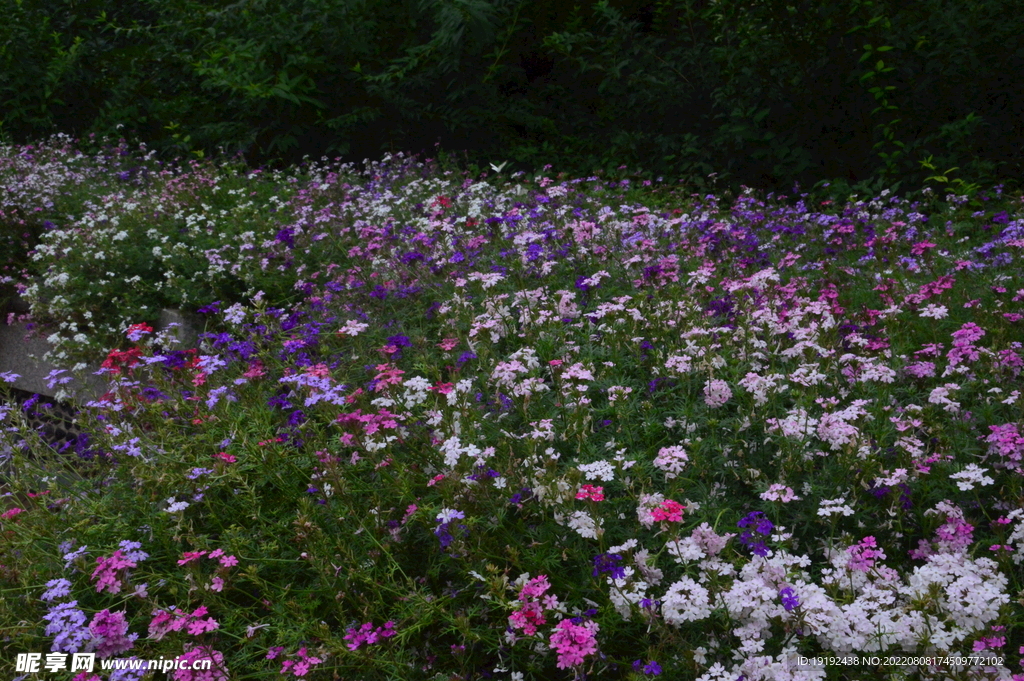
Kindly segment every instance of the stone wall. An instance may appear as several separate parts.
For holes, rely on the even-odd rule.
[[[11,387],[28,392],[53,397],[57,390],[46,387],[46,378],[53,369],[70,367],[57,367],[41,359],[51,346],[45,339],[31,336],[25,323],[10,325],[0,323],[0,373],[11,372],[20,376]],[[196,324],[187,316],[176,310],[166,309],[161,312],[156,331],[168,329],[174,323],[173,331],[184,347],[193,347],[197,344],[199,331]],[[103,394],[106,388],[106,380],[101,376],[94,375],[101,365],[97,361],[69,383],[63,387],[77,399],[92,400]]]

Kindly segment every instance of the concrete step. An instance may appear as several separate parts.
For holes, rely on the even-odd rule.
[[[7,325],[0,322],[0,373],[12,372],[20,377],[11,386],[19,390],[53,397],[58,390],[47,386],[47,376],[55,369],[70,369],[70,367],[58,367],[41,359],[52,346],[43,338],[32,336],[26,323]],[[175,323],[174,332],[181,343],[180,348],[196,347],[199,332],[197,325],[191,317],[176,309],[163,309],[156,327],[157,331],[168,329]],[[106,391],[106,379],[94,373],[100,369],[100,360],[90,364],[82,377],[73,377],[71,382],[63,386],[76,400],[94,400]]]

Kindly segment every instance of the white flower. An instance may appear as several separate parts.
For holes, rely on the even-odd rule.
[[[760,495],[761,499],[767,501],[779,501],[783,503],[787,503],[794,500],[799,500],[802,498],[795,495],[793,489],[781,484],[772,484],[767,491]]]
[[[960,407],[960,403],[954,401],[948,398],[951,391],[959,389],[960,385],[950,383],[939,387],[934,388],[929,395],[929,403],[940,405],[948,412],[957,412]]]
[[[974,489],[975,484],[985,486],[994,484],[994,479],[984,474],[989,470],[980,467],[975,464],[968,464],[961,472],[950,475],[950,478],[957,481],[958,488],[963,491],[969,491]]]
[[[614,466],[605,460],[601,460],[588,464],[581,464],[576,467],[581,472],[582,472],[587,480],[594,480],[599,479],[606,482],[614,481]]]
[[[822,501],[816,514],[823,517],[839,514],[845,516],[849,516],[854,513],[853,509],[847,504],[844,496],[840,498]]]
[[[165,512],[172,513],[176,513],[184,510],[190,506],[189,502],[181,501],[176,501],[174,496],[167,499],[168,506],[164,510]]]
[[[350,320],[338,330],[338,333],[345,335],[355,336],[357,335],[369,327],[369,324],[358,322],[354,320]]]
[[[633,388],[620,386],[612,386],[607,389],[609,402],[613,403],[631,393]]]
[[[685,537],[683,538],[674,540],[667,543],[666,547],[669,553],[676,558],[677,561],[683,564],[688,562],[700,560],[707,557],[701,547],[693,537]]]
[[[709,617],[711,613],[709,594],[708,590],[690,578],[684,577],[670,587],[662,599],[661,611],[666,623],[672,625],[678,625],[688,621],[695,621]]]
[[[933,304],[930,304],[919,312],[919,316],[925,318],[942,319],[948,317],[948,310],[945,306]]]
[[[589,515],[584,511],[576,511],[571,514],[568,525],[584,538],[597,539],[599,534],[604,532],[600,528],[603,524],[603,520],[597,522]]]
[[[448,523],[456,519],[461,519],[465,518],[464,513],[455,509],[443,508],[436,516],[436,520],[441,523]]]

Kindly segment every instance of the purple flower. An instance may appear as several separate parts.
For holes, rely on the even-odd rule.
[[[215,314],[219,312],[221,303],[220,301],[216,301],[206,306],[202,307],[197,310],[197,313],[202,314]]]
[[[649,661],[645,666],[642,660],[637,659],[632,663],[632,667],[635,671],[640,672],[642,671],[645,675],[649,675],[656,676],[661,674],[662,670],[661,666],[655,661]]]
[[[532,494],[532,490],[529,488],[522,488],[520,492],[514,494],[510,497],[509,502],[510,504],[515,505],[521,504],[528,496]]]
[[[390,345],[401,348],[402,347],[410,347],[412,344],[411,340],[406,336],[402,335],[395,335],[387,338],[387,344]]]
[[[287,227],[280,230],[276,235],[276,240],[286,245],[290,249],[294,248],[295,243],[293,238],[295,233],[293,229]]]
[[[749,549],[756,555],[763,557],[767,556],[769,552],[767,544],[760,540],[755,540],[754,535],[748,531],[741,534],[739,538],[740,542]]]
[[[83,555],[88,547],[85,545],[74,551],[69,552],[63,555],[65,562],[65,570],[79,557]]]
[[[742,533],[739,538],[740,542],[749,549],[756,555],[763,557],[767,555],[769,551],[768,546],[761,539],[756,539],[753,533],[754,532],[763,535],[770,535],[775,526],[765,517],[764,512],[751,512],[737,523],[738,527],[743,528],[752,528],[753,532],[748,530]]]
[[[791,587],[785,587],[778,592],[782,603],[786,611],[791,611],[799,607],[800,602],[794,591]]]
[[[751,512],[737,523],[738,527],[743,528],[751,527],[760,534],[765,535],[769,535],[775,527],[765,516],[763,512]]]
[[[626,575],[623,567],[618,564],[623,560],[622,555],[605,553],[597,555],[593,558],[594,566],[592,576],[596,577],[602,573],[609,573],[613,579],[624,579]]]
[[[435,529],[434,534],[439,538],[440,544],[443,549],[447,549],[455,540],[450,528],[455,520],[465,518],[465,513],[454,509],[444,508],[436,517],[437,522],[441,524]],[[468,535],[468,530],[465,525],[459,524],[457,528],[463,536]]]

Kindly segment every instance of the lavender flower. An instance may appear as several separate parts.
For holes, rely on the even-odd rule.
[[[46,635],[55,637],[50,651],[71,653],[85,651],[91,646],[92,635],[86,625],[86,617],[82,611],[77,608],[77,600],[55,606],[42,618],[49,623],[44,630]]]
[[[124,553],[126,558],[131,561],[136,563],[141,562],[149,558],[149,554],[141,550],[141,543],[129,540],[125,540],[120,542],[119,546]]]
[[[66,579],[61,578],[52,580],[46,583],[48,589],[41,595],[40,599],[47,602],[57,599],[64,598],[70,594],[71,582]]]
[[[69,568],[70,566],[75,560],[83,555],[88,547],[87,545],[83,545],[83,546],[76,550],[64,554],[63,557],[65,561],[65,569]]]

